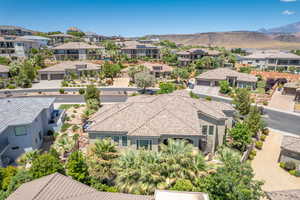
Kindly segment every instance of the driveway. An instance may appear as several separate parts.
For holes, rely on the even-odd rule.
[[[114,81],[113,86],[118,87],[128,87],[129,85],[129,83],[130,79],[125,77],[121,77],[123,78],[115,78]]]
[[[279,158],[281,141],[283,136],[281,133],[271,132],[267,138],[265,142],[261,151],[257,151],[257,155],[251,164],[255,173],[255,179],[265,181],[263,188],[263,190],[268,191],[286,190],[293,189],[300,189],[300,178],[295,177],[290,174],[279,167],[278,158]]]
[[[218,96],[219,94],[219,89],[221,88],[217,87],[203,86],[196,85],[193,90],[194,93],[206,94],[209,95]]]
[[[281,92],[276,90],[274,93],[268,106],[273,108],[280,109],[285,111],[294,112],[294,104],[295,104],[294,100],[294,96],[288,95],[282,95]]]
[[[59,88],[61,87],[61,81],[63,80],[49,80],[51,81],[46,80],[42,80],[38,83],[36,83],[32,84],[32,88],[29,89],[44,89]]]

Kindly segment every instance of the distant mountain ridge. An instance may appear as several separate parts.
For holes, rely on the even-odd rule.
[[[295,23],[294,23],[278,27],[268,29],[264,29],[264,28],[259,30],[259,32],[261,32],[271,34],[278,33],[283,34],[287,34],[296,33],[300,32],[300,21]]]

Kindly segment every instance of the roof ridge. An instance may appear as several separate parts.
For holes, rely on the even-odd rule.
[[[50,180],[47,181],[47,182],[39,191],[32,199],[33,200],[37,198],[39,194],[41,194],[42,191],[48,186],[51,181],[52,183],[52,180],[60,173],[55,172],[57,173],[52,174],[52,176],[50,179]],[[40,177],[42,178],[46,178],[48,176],[44,177]],[[51,176],[51,175],[48,175],[50,176]]]

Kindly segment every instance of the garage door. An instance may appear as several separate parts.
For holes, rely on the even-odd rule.
[[[48,75],[46,74],[41,74],[41,80],[47,80],[48,79]]]
[[[51,80],[60,80],[64,79],[64,74],[51,74],[50,77]]]
[[[198,80],[197,81],[197,85],[208,86],[210,86],[210,81]]]

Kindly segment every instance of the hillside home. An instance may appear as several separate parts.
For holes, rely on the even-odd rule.
[[[214,56],[212,57],[219,56],[220,54],[220,52],[215,50],[201,49],[197,48],[193,48],[185,51],[180,51],[176,53],[178,57],[179,65],[182,66],[186,66],[190,64],[194,61],[198,59],[200,59],[205,56]]]
[[[85,42],[92,43],[98,43],[106,39],[107,39],[107,37],[100,35],[99,35],[95,33],[90,32],[86,32],[84,37],[83,38]]]
[[[94,45],[90,45],[86,43],[82,42],[68,42],[70,43],[65,43],[61,45],[52,48],[54,55],[56,60],[99,60],[101,59],[101,55],[104,48],[99,46]]]
[[[4,65],[1,65],[0,63],[0,79],[3,78],[5,79],[8,78],[9,74],[9,67]]]
[[[147,62],[140,64],[144,66],[149,70],[150,74],[154,75],[157,78],[166,78],[170,76],[173,69],[171,66],[164,64],[160,63],[155,63]]]
[[[6,199],[9,200],[73,200],[172,200],[209,200],[209,196],[205,193],[197,192],[180,192],[176,191],[156,190],[154,196],[139,195],[127,194],[123,193],[105,192],[101,192],[97,190],[71,178],[58,173],[55,173],[50,175],[25,183],[21,186]]]
[[[151,96],[147,96],[142,95],[134,97],[130,97],[126,103],[110,104],[105,105],[89,119],[89,124],[86,130],[88,133],[90,141],[92,142],[98,139],[111,138],[118,144],[120,148],[147,149],[157,151],[159,150],[159,144],[167,144],[169,139],[183,139],[194,145],[195,149],[199,149],[206,153],[214,153],[218,146],[221,146],[227,133],[227,129],[232,127],[232,123],[234,114],[234,110],[232,106],[228,104],[212,101],[201,101],[191,98],[186,91],[178,91],[171,94],[167,94]]]
[[[47,134],[49,130],[51,130],[57,125],[57,121],[59,116],[59,112],[54,110],[53,104],[55,99],[53,98],[5,98],[0,100],[0,166],[5,166],[11,163],[23,153],[31,150],[38,149],[42,146],[43,142],[43,136]]]
[[[71,75],[72,73],[78,76],[78,77],[92,73],[97,74],[100,70],[100,65],[82,61],[65,61],[58,64],[42,69],[38,71],[40,81],[41,80],[62,80],[67,77]]]
[[[196,77],[196,85],[205,86],[219,86],[219,81],[223,81],[224,80],[228,81],[231,87],[244,88],[248,88],[255,89],[257,80],[256,76],[249,74],[237,72],[237,71],[226,68],[217,68],[203,73]]]
[[[240,61],[241,64],[253,66],[257,67],[261,69],[277,70],[278,67],[282,67],[286,70],[287,70],[289,66],[293,66],[297,68],[300,68],[300,56],[296,55],[292,53],[285,52],[272,50],[268,51],[257,51],[250,55],[242,57]]]
[[[121,53],[127,55],[128,58],[130,58],[147,57],[155,59],[159,59],[160,57],[160,48],[157,46],[150,44],[140,43],[136,41],[126,41],[128,42],[124,42],[124,47],[121,48]]]
[[[59,44],[62,44],[69,41],[74,38],[76,37],[73,36],[68,34],[64,34],[62,32],[61,34],[57,34],[49,35],[49,36],[51,39],[50,44],[53,46],[55,46]]]
[[[0,36],[9,35],[22,36],[27,35],[31,35],[35,32],[34,31],[30,30],[20,27],[16,26],[12,26],[0,25]]]
[[[47,38],[48,37],[34,36],[24,36],[20,37],[21,39],[30,40],[31,40],[37,43],[39,47],[39,48],[46,47],[48,46],[51,39]]]
[[[25,58],[27,57],[30,50],[30,49],[35,48],[39,48],[40,46],[36,41],[25,39],[20,37],[12,36],[2,36],[4,37],[0,37],[0,56],[6,57],[19,58]]]
[[[300,139],[299,137],[289,136],[284,136],[282,140],[281,146],[281,150],[279,158],[280,163],[281,162],[285,162],[292,161],[296,163],[297,169],[300,169]]]

